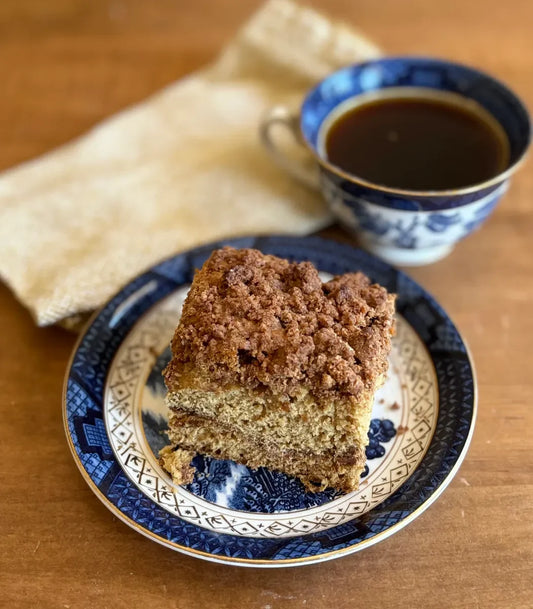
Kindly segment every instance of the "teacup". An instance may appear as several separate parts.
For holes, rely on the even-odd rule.
[[[491,213],[508,186],[510,177],[523,161],[531,139],[531,127],[528,112],[518,97],[499,81],[475,69],[446,61],[428,58],[397,57],[379,59],[346,67],[330,75],[312,89],[305,98],[298,117],[284,106],[274,107],[262,122],[260,132],[262,141],[276,162],[296,178],[310,187],[320,189],[338,220],[348,228],[354,230],[365,248],[392,263],[403,265],[421,265],[436,261],[447,255],[457,242],[479,227]],[[414,95],[424,93],[453,95],[471,107],[476,105],[496,120],[505,133],[509,146],[509,159],[504,170],[483,182],[466,187],[435,190],[407,190],[373,183],[343,170],[329,161],[324,146],[325,136],[339,107],[358,103],[358,99],[389,93],[398,86]],[[272,132],[277,123],[288,127],[299,143],[305,146],[314,160],[312,167],[295,161],[276,145]]]

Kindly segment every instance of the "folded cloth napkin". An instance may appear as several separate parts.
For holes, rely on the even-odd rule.
[[[378,49],[347,26],[332,23],[309,8],[300,7],[287,0],[270,0],[257,12],[212,65],[172,85],[142,103],[107,120],[76,141],[0,176],[0,275],[41,325],[77,319],[79,314],[98,307],[129,279],[159,260],[175,252],[221,237],[274,232],[308,233],[325,225],[330,218],[319,196],[298,185],[272,165],[257,138],[259,118],[271,105],[281,102],[297,106],[307,88],[337,67],[378,55]]]

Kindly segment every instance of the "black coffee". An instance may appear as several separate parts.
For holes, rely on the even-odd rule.
[[[328,160],[346,172],[374,183],[385,186],[412,190],[440,190],[461,188],[474,185],[496,176],[508,166],[508,144],[504,131],[486,120],[474,110],[441,99],[397,97],[379,99],[350,109],[333,123],[326,136],[325,146]]]

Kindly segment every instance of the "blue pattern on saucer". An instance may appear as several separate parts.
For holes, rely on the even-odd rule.
[[[360,543],[399,524],[432,498],[462,459],[473,423],[475,408],[473,371],[466,349],[455,327],[439,304],[419,286],[405,275],[366,253],[346,245],[317,238],[261,237],[230,240],[195,249],[167,260],[135,279],[105,305],[84,335],[74,355],[67,382],[64,417],[75,458],[90,480],[94,491],[113,505],[130,524],[183,551],[201,551],[216,560],[237,559],[243,564],[251,560],[274,562],[307,559],[311,562],[331,553],[355,550]],[[174,516],[156,504],[133,484],[118,465],[103,429],[103,394],[106,375],[118,347],[141,315],[180,286],[191,281],[194,269],[200,267],[213,249],[228,244],[237,247],[256,247],[264,252],[296,260],[309,260],[322,270],[334,274],[360,269],[398,295],[398,309],[426,344],[436,369],[440,403],[437,426],[429,448],[420,465],[401,487],[382,503],[362,516],[323,531],[286,538],[265,538],[243,537],[210,531]],[[269,509],[284,509],[284,485],[289,482],[280,479],[281,486],[273,492],[266,489],[260,471],[253,480],[246,474],[242,479],[243,490],[234,497],[243,510],[259,510],[275,501],[279,504]],[[213,474],[213,489],[231,474],[232,463],[210,461],[200,457],[197,463],[201,472]],[[390,440],[395,430],[386,422],[372,424],[370,448],[378,455],[380,444]],[[117,317],[117,308],[141,288],[147,288],[142,298],[136,300]],[[201,476],[197,478],[195,492],[210,494],[209,483],[202,492]]]

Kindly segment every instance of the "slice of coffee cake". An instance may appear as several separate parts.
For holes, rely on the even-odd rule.
[[[172,360],[164,371],[169,411],[168,434],[172,445],[161,452],[161,462],[178,484],[190,482],[191,471],[186,462],[196,451],[216,458],[233,460],[253,468],[263,466],[298,477],[311,491],[332,487],[345,491],[356,489],[365,464],[365,449],[374,393],[384,379],[393,328],[394,296],[361,273],[349,273],[322,284],[316,269],[308,262],[294,263],[250,249],[225,248],[214,252],[195,277],[183,307],[182,316],[172,341]]]

